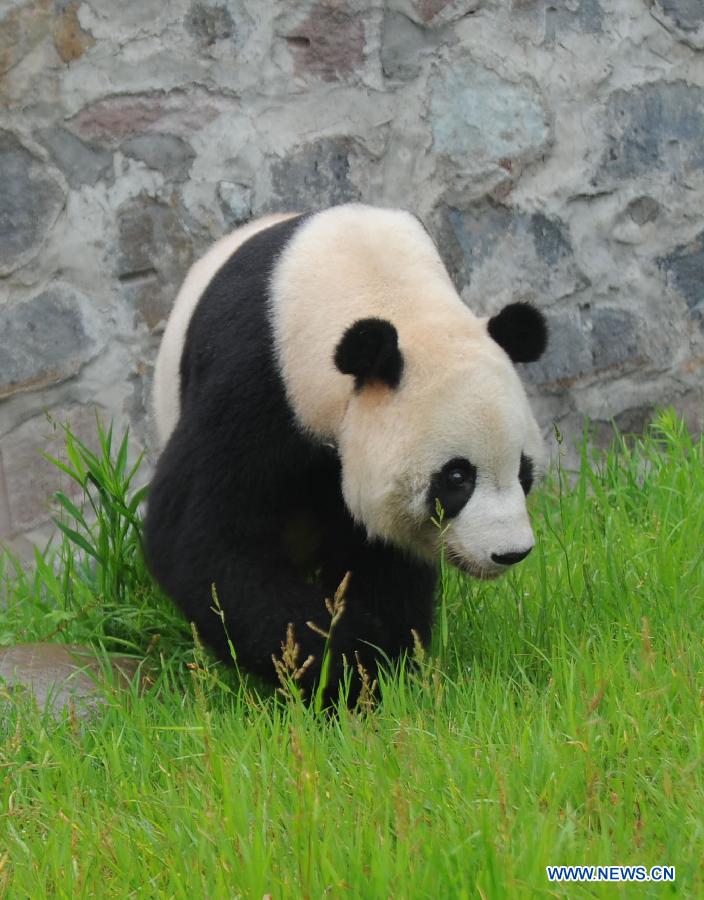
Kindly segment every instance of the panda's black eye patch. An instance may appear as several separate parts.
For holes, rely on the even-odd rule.
[[[527,496],[531,489],[534,478],[533,462],[529,457],[524,454],[521,454],[520,464],[518,478],[525,495]]]
[[[477,471],[475,467],[465,458],[453,458],[446,463],[432,477],[428,495],[428,503],[431,515],[435,515],[436,509],[436,502],[440,502],[445,518],[451,518],[457,515],[469,500],[475,488]]]

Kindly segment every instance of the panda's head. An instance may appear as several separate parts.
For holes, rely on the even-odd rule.
[[[449,561],[476,577],[495,577],[528,555],[535,542],[526,507],[526,495],[545,468],[546,449],[513,362],[535,361],[546,347],[547,331],[543,315],[529,304],[514,303],[489,320],[435,316],[430,320],[405,323],[400,335],[392,322],[376,317],[353,322],[336,346],[335,363],[339,371],[354,378],[355,389],[345,413],[338,439],[344,499],[354,517],[363,524],[370,536],[382,539],[427,558],[437,558],[442,546]],[[438,509],[442,509],[442,527],[438,527]]]

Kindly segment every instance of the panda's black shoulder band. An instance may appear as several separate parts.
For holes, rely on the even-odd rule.
[[[546,348],[548,339],[548,328],[546,320],[542,312],[527,302],[517,302],[508,305],[488,321],[488,333],[505,351],[513,362],[533,362],[540,358]]]
[[[403,357],[398,345],[398,334],[394,325],[389,321],[378,318],[368,318],[357,321],[347,329],[335,349],[334,362],[340,372],[354,376],[356,389],[360,389],[369,381],[380,381],[392,388],[397,388],[403,371]]]

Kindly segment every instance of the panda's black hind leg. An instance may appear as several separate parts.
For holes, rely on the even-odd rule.
[[[355,596],[345,598],[344,611],[330,633],[331,616],[324,600],[333,596],[320,583],[307,583],[294,568],[282,566],[280,558],[268,557],[259,551],[244,555],[240,549],[235,558],[231,558],[213,581],[222,617],[213,608],[212,585],[200,584],[194,593],[193,585],[187,599],[172,587],[170,592],[189,620],[194,622],[201,638],[225,663],[233,664],[229,640],[233,644],[238,665],[273,683],[278,683],[277,669],[291,677],[308,699],[314,697],[319,683],[326,646],[325,631],[331,635],[328,644],[329,659],[324,697],[326,706],[336,701],[346,668],[351,670],[348,703],[353,706],[362,684],[357,667],[358,656],[372,679],[376,673],[377,658],[371,647],[380,647],[388,653],[389,643],[384,621]],[[280,663],[275,667],[272,657]]]
[[[395,661],[405,652],[412,652],[417,637],[424,646],[430,641],[437,583],[437,571],[434,565],[417,560],[384,543],[362,539],[346,561],[350,576],[345,592],[345,609],[338,626],[351,635],[356,625],[355,617],[361,608],[376,622],[378,639],[373,647],[366,643],[358,649],[359,661],[374,675],[381,660]],[[342,569],[338,567],[337,574],[329,571],[327,587],[332,590]],[[344,622],[349,612],[350,618]]]
[[[238,665],[270,681],[277,681],[276,668],[288,675],[302,690],[305,697],[312,700],[317,691],[327,643],[329,657],[323,699],[326,706],[337,701],[341,680],[349,678],[348,704],[353,707],[363,685],[359,667],[371,682],[376,678],[380,663],[394,661],[405,651],[413,650],[415,632],[424,644],[429,640],[436,582],[435,569],[380,544],[367,544],[349,560],[353,564],[343,597],[344,606],[332,629],[326,598],[330,601],[345,576],[344,568],[328,572],[322,583],[307,583],[295,568],[283,566],[279,557],[253,549],[249,554],[240,551],[228,562],[214,582],[225,624],[208,600],[213,587],[201,586],[197,603],[180,603],[189,619],[194,621],[202,639],[227,663],[233,663],[228,638],[232,641]],[[272,657],[280,662],[275,668]]]

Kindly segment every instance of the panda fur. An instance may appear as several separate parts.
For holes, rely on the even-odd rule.
[[[309,660],[299,684],[309,694],[319,675],[329,618],[325,603],[349,571],[344,612],[332,633],[328,696],[334,698],[345,664],[354,672],[359,662],[373,678],[380,658],[396,659],[418,639],[429,641],[441,547],[450,561],[476,577],[494,577],[527,554],[534,543],[524,496],[545,465],[545,447],[513,362],[539,358],[547,338],[543,315],[525,304],[512,304],[490,320],[478,318],[461,301],[427,232],[409,212],[349,204],[310,215],[282,215],[252,222],[218,243],[189,273],[167,324],[155,369],[154,414],[162,450],[150,489],[145,534],[147,561],[156,579],[221,659],[230,662],[229,636],[241,667],[275,681],[274,664],[291,626],[300,664]],[[437,499],[446,512],[442,534],[433,521]],[[213,584],[225,619],[213,612]],[[353,676],[352,700],[360,681]]]

